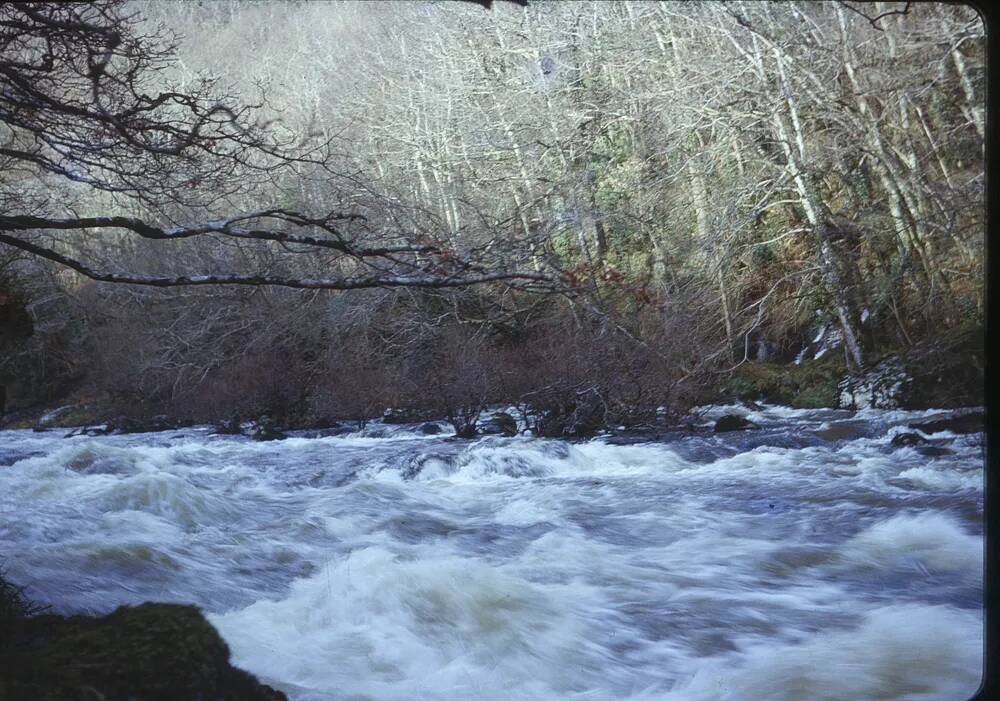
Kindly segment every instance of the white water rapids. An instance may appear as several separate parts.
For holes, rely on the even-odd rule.
[[[7,577],[59,612],[106,612],[122,604],[151,600],[197,603],[230,644],[235,662],[298,701],[564,700],[761,701],[892,699],[959,701],[974,694],[982,673],[983,435],[935,434],[952,453],[928,456],[914,447],[892,448],[889,441],[901,424],[936,412],[804,411],[770,407],[749,415],[763,430],[625,444],[600,438],[587,442],[492,437],[468,442],[418,434],[414,427],[371,427],[365,434],[256,443],[199,429],[124,436],[63,438],[61,432],[0,431],[0,553]]]

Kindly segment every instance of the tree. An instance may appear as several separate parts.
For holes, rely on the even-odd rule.
[[[301,135],[261,116],[268,97],[262,93],[254,105],[242,102],[209,77],[184,90],[167,83],[164,72],[174,59],[177,38],[160,27],[151,33],[123,0],[101,0],[91,4],[61,3],[4,4],[0,10],[0,146],[0,243],[68,267],[94,280],[162,287],[231,284],[338,290],[378,287],[458,287],[494,281],[531,288],[552,288],[558,280],[548,273],[519,270],[517,257],[491,255],[486,248],[460,251],[432,231],[412,231],[399,226],[392,202],[353,200],[349,206],[314,214],[280,206],[234,212],[233,203],[250,195],[276,196],[288,177],[322,173],[329,179],[350,175],[338,172],[331,140]],[[90,236],[117,232],[147,240],[166,242],[200,238],[221,242],[257,242],[280,254],[315,253],[317,274],[306,276],[248,253],[235,263],[231,255],[205,274],[160,274],[112,269],[73,253],[71,231]],[[344,193],[331,194],[330,200],[345,200]],[[203,216],[191,223],[193,212]]]

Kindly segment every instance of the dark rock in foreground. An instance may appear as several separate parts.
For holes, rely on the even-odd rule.
[[[4,701],[288,701],[283,693],[259,682],[251,675],[230,665],[228,646],[196,607],[148,603],[133,607],[122,607],[105,617],[43,615],[18,621],[9,662]]]

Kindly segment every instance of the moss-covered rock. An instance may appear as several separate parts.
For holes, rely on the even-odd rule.
[[[196,607],[148,603],[133,607],[122,607],[104,617],[42,615],[25,619],[21,623],[9,656],[6,684],[0,684],[0,701],[287,701],[284,694],[260,683],[249,674],[230,665],[228,646]]]
[[[725,393],[739,400],[755,400],[760,399],[797,408],[831,408],[837,405],[838,383],[847,372],[842,360],[838,358],[824,358],[819,360],[805,361],[798,365],[756,362],[745,363],[736,369],[724,388]]]
[[[947,409],[982,405],[984,401],[985,341],[982,326],[970,324],[921,341],[907,349],[888,349],[870,359],[865,369],[850,376],[840,356],[803,362],[799,365],[751,362],[740,365],[724,385],[723,392],[732,398],[742,400],[762,399],[799,408],[888,406],[910,409],[937,408]],[[845,389],[858,384],[845,400],[841,399],[838,383]],[[886,387],[875,387],[880,379],[886,380]],[[863,402],[855,394],[867,397]],[[878,400],[879,391],[886,396]]]

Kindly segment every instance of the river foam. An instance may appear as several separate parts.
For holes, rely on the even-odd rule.
[[[370,427],[355,435],[264,443],[210,435],[204,430],[93,438],[0,431],[0,539],[7,575],[56,611],[107,611],[121,604],[155,599],[201,605],[232,647],[234,660],[299,701],[501,699],[537,700],[684,699],[962,699],[974,691],[982,670],[982,448],[975,435],[942,439],[949,450],[930,457],[890,445],[902,425],[926,413],[805,411],[768,407],[746,413],[762,430],[619,445],[609,437],[584,442],[492,437],[473,442],[421,435],[414,426]],[[708,407],[706,418],[730,410]]]

